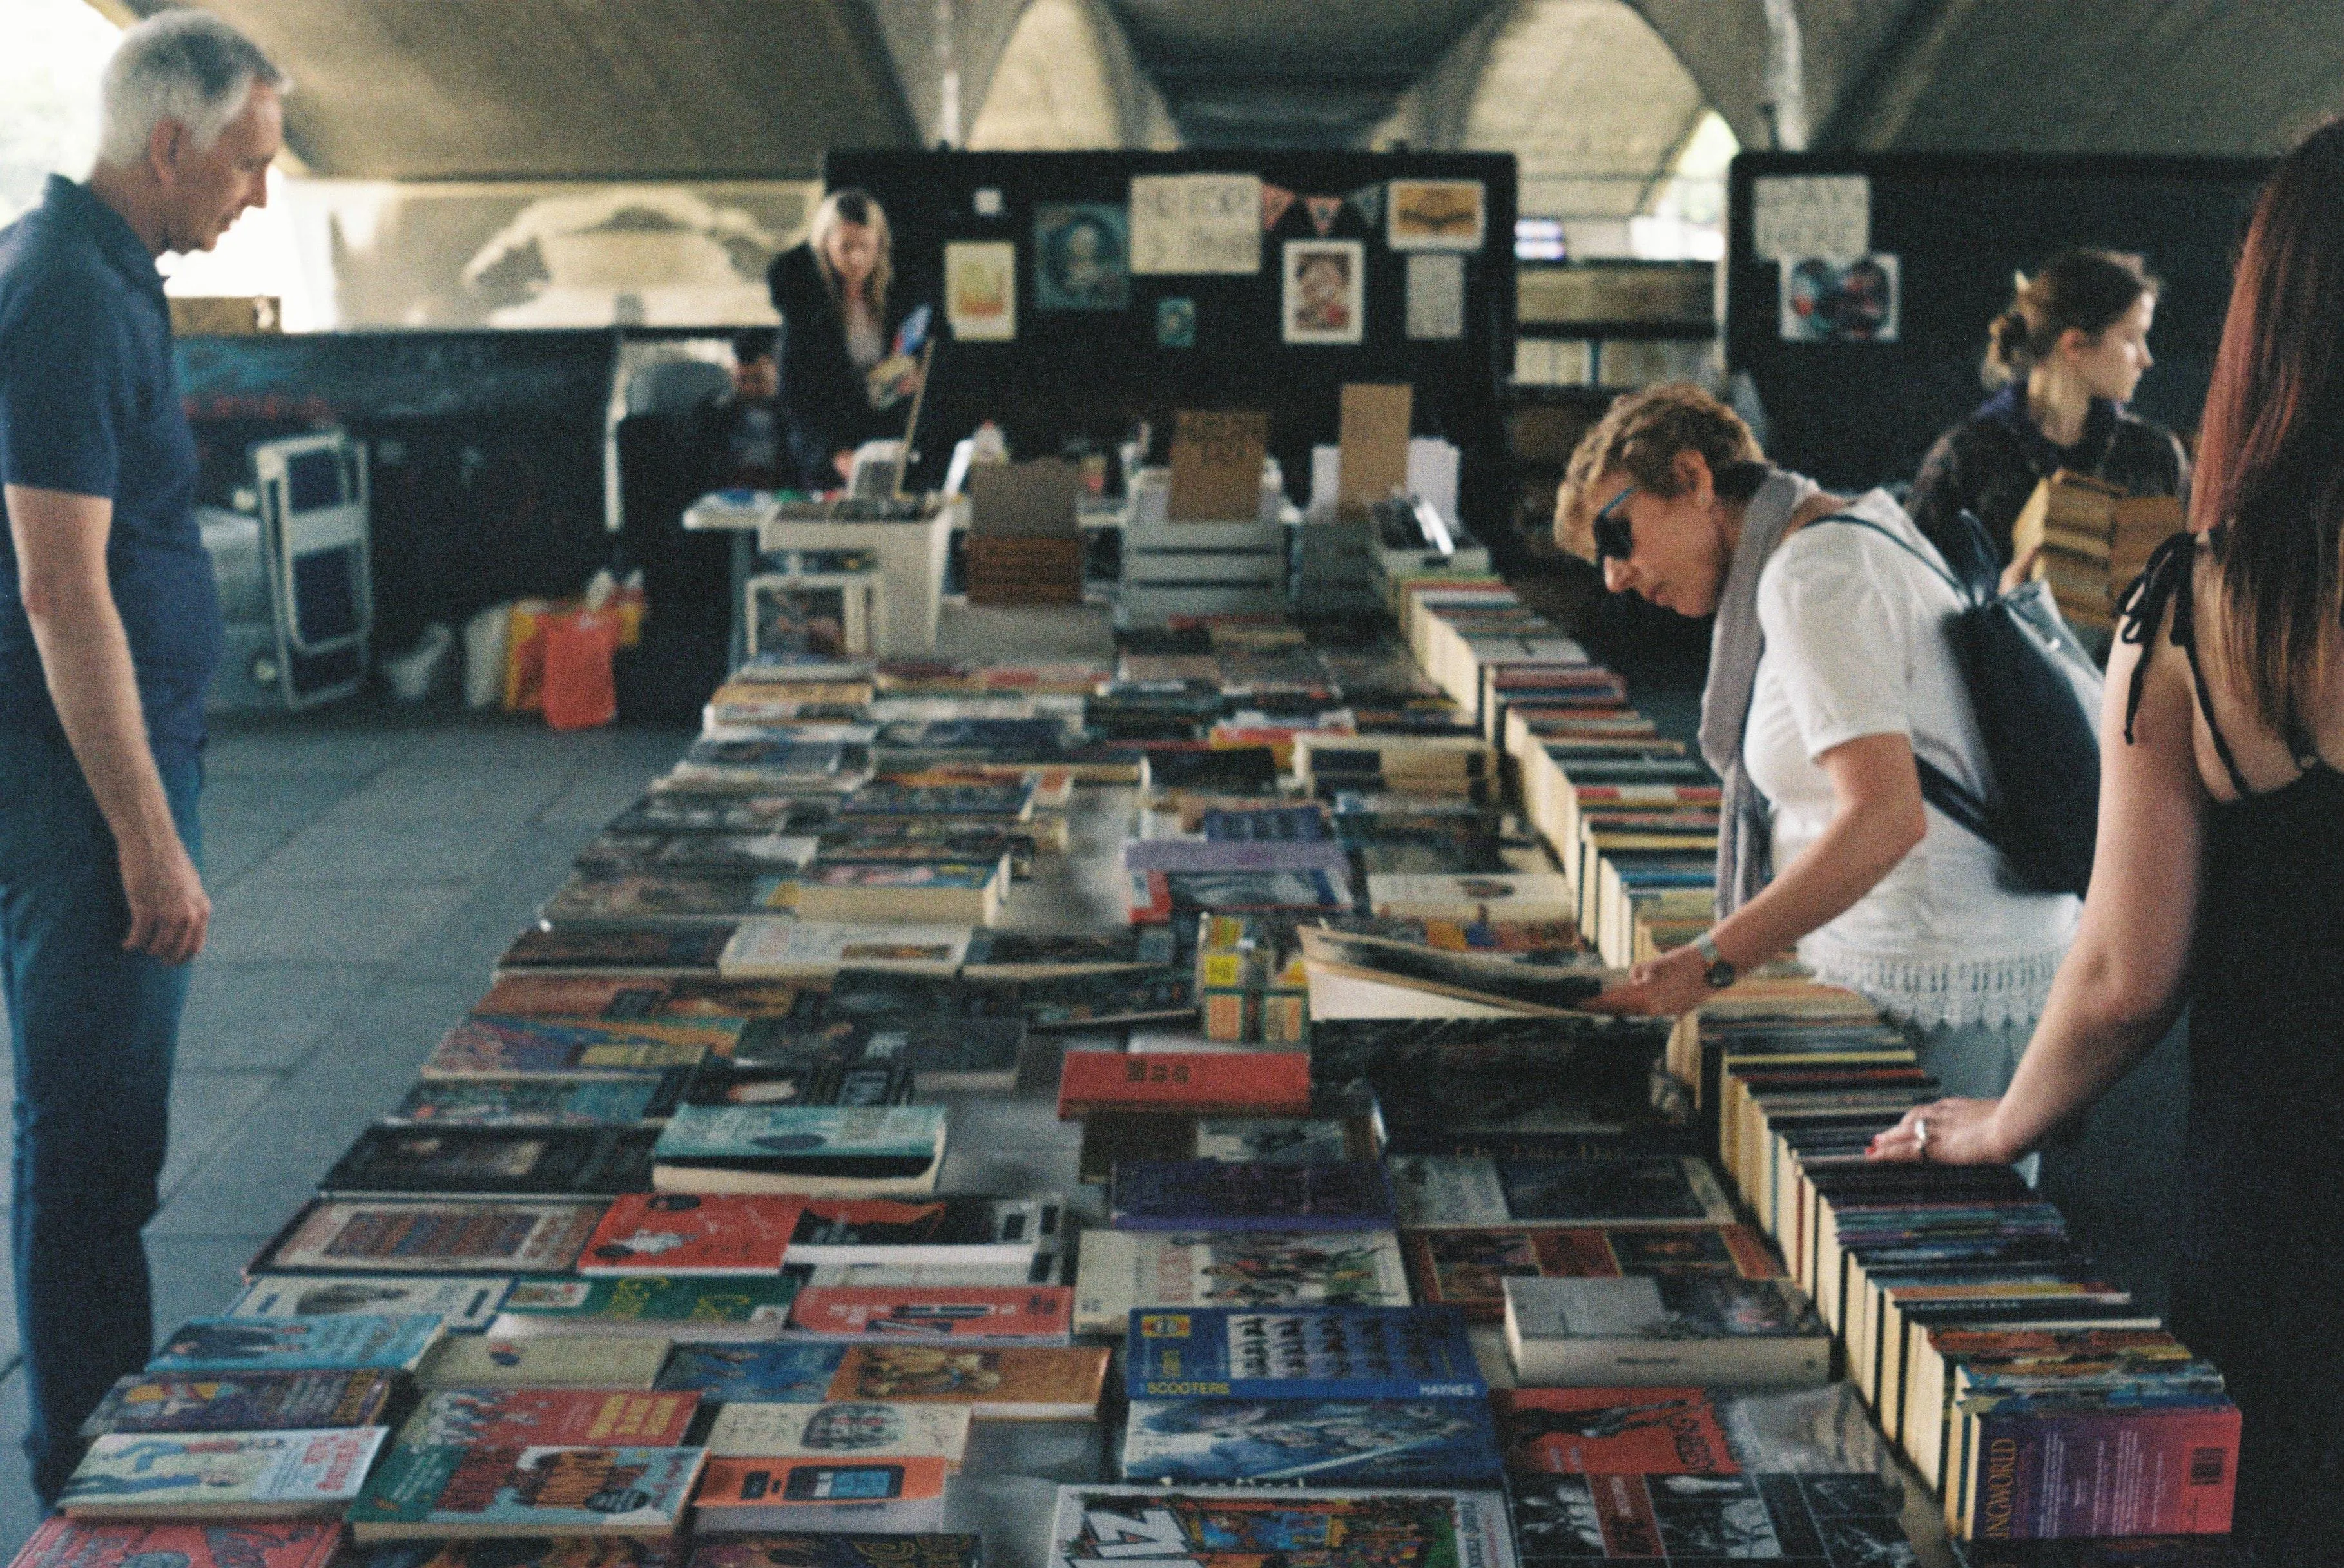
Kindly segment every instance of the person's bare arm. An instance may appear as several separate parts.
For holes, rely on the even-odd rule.
[[[1922,1107],[1874,1142],[1877,1158],[1952,1163],[2001,1163],[2018,1158],[2095,1100],[2160,1038],[2179,1012],[2198,907],[2204,814],[2208,800],[2193,750],[2194,697],[2180,656],[2169,652],[2150,668],[2132,744],[2124,739],[2124,704],[2142,647],[2119,642],[2110,661],[2103,720],[2102,783],[2093,874],[2076,941],[2058,973],[2044,1016],[2006,1092],[1999,1100],[1947,1099]],[[1925,1116],[1929,1127],[1925,1152],[1916,1125]]]
[[[1744,969],[1754,966],[1851,908],[1922,841],[1927,828],[1913,751],[1905,734],[1885,733],[1856,737],[1822,754],[1817,760],[1832,786],[1834,812],[1824,833],[1756,896],[1710,933],[1721,955]],[[1706,963],[1698,950],[1687,946],[1632,970],[1630,981],[1590,1003],[1596,1009],[1670,1014],[1698,1007],[1711,993],[1703,976]]]
[[[73,751],[116,840],[131,922],[123,946],[175,963],[187,962],[200,951],[207,932],[211,905],[177,830],[148,744],[127,638],[112,595],[105,554],[113,512],[111,500],[11,484],[5,492],[24,602],[50,693]]]

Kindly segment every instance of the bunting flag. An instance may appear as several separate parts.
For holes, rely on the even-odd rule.
[[[1296,192],[1265,182],[1261,185],[1261,218],[1263,231],[1267,233],[1274,229],[1297,199]]]
[[[1349,194],[1347,200],[1364,218],[1372,232],[1381,227],[1386,187],[1381,181],[1359,187]]]
[[[1337,196],[1306,196],[1301,198],[1307,207],[1315,232],[1322,238],[1329,234],[1344,204],[1344,198]]]

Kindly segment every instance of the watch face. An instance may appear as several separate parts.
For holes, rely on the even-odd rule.
[[[1738,972],[1733,964],[1721,958],[1708,966],[1704,972],[1704,977],[1707,984],[1712,989],[1722,989],[1732,986],[1736,980]]]

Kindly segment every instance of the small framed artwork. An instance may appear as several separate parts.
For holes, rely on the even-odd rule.
[[[1877,253],[1845,262],[1814,257],[1781,262],[1780,336],[1786,342],[1895,342],[1900,335],[1899,258],[1894,254]]]
[[[1157,301],[1156,337],[1159,349],[1191,349],[1196,344],[1197,308],[1194,299],[1187,298],[1166,298]]]
[[[955,339],[963,341],[1008,341],[1016,338],[1015,246],[1010,241],[954,241],[945,246],[946,316]]]
[[[1035,308],[1045,310],[1122,310],[1129,306],[1129,227],[1127,208],[1115,204],[1090,203],[1039,207],[1035,214]]]
[[[875,623],[884,613],[877,574],[870,572],[766,573],[751,578],[747,583],[749,655],[774,652],[798,653],[824,659],[864,656],[871,652],[879,632]]]
[[[1486,225],[1485,191],[1481,181],[1456,179],[1401,179],[1389,182],[1387,204],[1387,243],[1391,249],[1476,252],[1484,248]]]
[[[1354,345],[1363,342],[1365,250],[1359,240],[1289,240],[1283,246],[1281,327],[1283,342],[1300,345]]]

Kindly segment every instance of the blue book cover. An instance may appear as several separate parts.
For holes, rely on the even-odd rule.
[[[850,1347],[841,1343],[763,1342],[743,1344],[678,1343],[654,1385],[661,1391],[697,1391],[705,1401],[729,1402],[823,1403]]]
[[[1111,1178],[1113,1229],[1196,1231],[1379,1229],[1394,1224],[1391,1193],[1380,1165],[1374,1161],[1345,1161],[1298,1165],[1207,1160],[1117,1160]]]
[[[873,1108],[790,1106],[685,1106],[680,1108],[657,1141],[654,1158],[661,1161],[702,1161],[790,1168],[800,1162],[882,1161],[924,1168],[942,1155],[947,1111],[943,1106],[904,1106]]]
[[[412,1371],[441,1332],[442,1318],[436,1312],[390,1315],[360,1314],[315,1317],[203,1318],[190,1320],[173,1334],[146,1369],[149,1373],[239,1371]]]
[[[1450,1308],[1297,1307],[1268,1310],[1214,1307],[1167,1312],[1135,1309],[1129,1321],[1126,1361],[1127,1393],[1135,1401],[1194,1396],[1288,1400],[1393,1400],[1479,1398],[1487,1392],[1461,1312]]]
[[[1486,1398],[1373,1401],[1197,1399],[1135,1401],[1129,1408],[1123,1457],[1124,1480],[1169,1482],[1306,1482],[1309,1484],[1471,1486],[1499,1483],[1503,1465]]]

